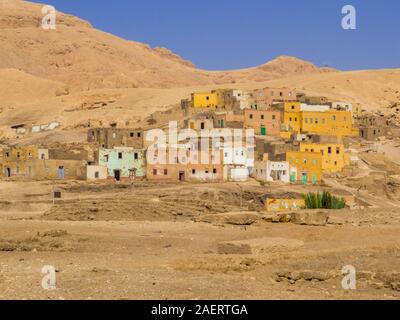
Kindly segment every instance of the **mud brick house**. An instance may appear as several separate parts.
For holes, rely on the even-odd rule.
[[[101,148],[99,151],[99,159],[98,163],[100,167],[104,167],[107,168],[107,177],[113,179],[117,181],[128,180],[133,180],[139,178],[143,178],[146,176],[145,153],[144,149],[137,149],[120,147],[116,147],[113,149],[105,149]],[[98,168],[98,169],[99,175],[103,171]],[[94,178],[91,175],[90,178]]]
[[[206,113],[201,113],[195,114],[189,119],[184,121],[184,127],[189,129],[196,130],[200,130],[213,129],[214,127],[214,117],[213,113],[209,112],[204,112]]]
[[[200,150],[195,156],[193,150],[187,149],[185,159],[177,157],[175,162],[171,163],[169,157],[169,152],[173,152],[177,154],[183,150],[176,149],[171,151],[168,145],[165,149],[166,161],[157,161],[157,159],[152,159],[155,161],[148,161],[146,168],[146,176],[149,181],[170,181],[193,182],[219,182],[223,181],[223,169],[222,152],[215,150],[209,150],[208,155],[203,155]],[[220,161],[213,161],[217,151],[219,153]],[[201,160],[203,156],[208,158],[206,162]]]
[[[360,137],[369,140],[374,140],[380,137],[386,136],[391,134],[390,122],[386,117],[377,115],[368,114],[358,118],[358,122],[360,130]]]
[[[111,149],[115,147],[128,147],[138,149],[143,149],[144,140],[143,139],[144,133],[142,129],[115,128],[96,128],[88,130],[88,143],[97,143],[100,148]]]
[[[40,180],[86,180],[87,151],[85,150],[53,149],[38,148],[37,146],[28,146],[26,147],[17,147],[4,150],[4,154],[2,164],[2,172],[5,178],[18,178]]]
[[[256,151],[255,158],[260,161],[264,159],[264,155],[267,154],[269,160],[274,161],[284,161],[286,158],[286,153],[289,151],[294,151],[296,145],[289,141],[266,141],[262,139],[256,139]]]
[[[259,103],[262,102],[268,105],[271,105],[275,103],[287,101],[292,101],[296,100],[296,91],[286,88],[276,88],[266,87],[262,89],[257,89],[253,91],[253,96],[255,101]]]
[[[256,135],[271,136],[280,136],[281,117],[281,113],[279,111],[269,110],[256,110],[244,109],[244,127],[254,129]]]

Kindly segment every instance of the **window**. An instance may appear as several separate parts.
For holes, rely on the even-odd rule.
[[[123,159],[123,155],[122,152],[119,152],[118,155],[118,159]]]
[[[164,175],[168,175],[168,170],[166,169],[164,169]]]
[[[293,104],[291,107],[292,110],[295,110],[295,106]]]
[[[20,152],[17,152],[17,158],[20,158]]]
[[[139,138],[141,137],[141,133],[139,131],[137,134],[138,139]]]
[[[304,159],[303,162],[305,164],[307,164],[307,159]]]
[[[100,175],[98,171],[96,171],[95,174],[95,178],[98,179],[99,179]]]
[[[336,120],[336,116],[334,114],[333,117],[332,117],[335,122]]]
[[[208,95],[206,98],[207,101],[210,99]]]
[[[276,116],[274,115],[272,115],[272,120],[276,120]]]
[[[104,161],[107,162],[108,162],[109,158],[109,156],[108,155],[104,155]]]
[[[217,174],[217,169],[213,169],[213,174]]]
[[[290,116],[289,121],[292,122],[292,118]]]
[[[261,115],[261,120],[264,120],[264,115]]]
[[[192,174],[195,175],[196,174],[196,170],[194,169],[192,169]]]
[[[340,147],[337,147],[336,150],[336,154],[340,154]]]
[[[308,118],[305,118],[305,123],[308,123]]]
[[[116,133],[114,131],[112,134],[112,138],[115,139],[116,139]]]
[[[132,131],[130,134],[130,137],[134,137],[134,133]]]
[[[328,147],[328,154],[332,154],[332,147]]]
[[[297,122],[297,118],[296,116],[294,121]]]
[[[157,175],[157,169],[153,169],[153,175]]]
[[[10,154],[9,152],[6,152],[6,156],[7,158],[11,155]]]
[[[250,114],[249,117],[251,119],[253,119],[253,114]]]
[[[137,160],[139,159],[139,154],[138,153],[134,153],[134,159]]]

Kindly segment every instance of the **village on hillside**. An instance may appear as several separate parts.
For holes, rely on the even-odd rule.
[[[389,117],[365,112],[361,104],[330,100],[322,96],[309,96],[292,89],[268,87],[249,91],[230,89],[218,89],[207,92],[193,92],[190,98],[182,99],[180,106],[151,116],[146,119],[146,127],[128,127],[117,122],[87,129],[87,144],[28,145],[15,144],[3,147],[1,155],[1,176],[3,180],[52,181],[78,180],[110,184],[131,183],[138,181],[147,182],[212,183],[258,181],[262,186],[287,185],[287,192],[284,196],[271,194],[265,201],[265,209],[269,211],[291,210],[304,207],[304,196],[290,194],[290,186],[301,185],[320,185],[338,178],[349,178],[363,176],[362,171],[370,164],[367,159],[370,154],[378,154],[381,147],[389,141],[396,141],[400,136],[400,127]],[[153,130],[163,130],[167,137],[170,121],[176,121],[178,130],[184,130],[197,134],[197,140],[183,138],[178,143],[167,139],[161,147],[169,155],[183,149],[189,159],[194,149],[203,154],[201,141],[206,137],[211,156],[207,161],[184,161],[180,158],[173,162],[149,161],[149,149],[154,142],[148,139],[148,133]],[[12,127],[17,138],[41,132],[62,129],[62,124],[55,122],[44,125],[16,125]],[[347,207],[360,205],[355,194],[347,194]],[[240,145],[232,144],[232,136],[226,137],[226,129],[240,135]],[[360,179],[358,188],[362,190],[372,183]],[[250,142],[245,140],[249,129],[254,133]],[[219,161],[212,161],[215,152],[221,156]],[[211,141],[216,132],[219,138],[217,144]],[[386,173],[375,172],[376,177],[382,175],[387,179]]]

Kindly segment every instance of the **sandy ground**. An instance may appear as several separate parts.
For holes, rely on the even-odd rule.
[[[2,200],[0,211],[0,299],[400,299],[400,209],[395,207],[336,212],[334,216],[346,222],[324,226],[305,226],[288,223],[270,223],[261,219],[251,225],[239,225],[199,222],[204,215],[212,215],[218,212],[247,211],[259,212],[260,218],[264,216],[260,200],[265,193],[279,191],[282,187],[262,187],[253,182],[239,186],[235,184],[195,185],[137,183],[133,185],[119,186],[107,184],[88,185],[71,181],[54,187],[51,183],[35,182],[0,182],[0,193]],[[343,290],[341,270],[344,265],[353,265],[357,272],[357,289],[352,291]],[[250,253],[221,254],[220,245],[228,241],[249,244],[253,249],[261,246],[262,250],[254,250]],[[43,290],[41,268],[49,264],[56,268],[56,290]],[[49,195],[53,187],[63,191],[63,198],[53,205]],[[299,193],[303,187],[294,187]]]

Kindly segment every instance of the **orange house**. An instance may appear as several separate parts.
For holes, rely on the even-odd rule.
[[[244,109],[244,127],[254,129],[256,135],[271,136],[280,136],[281,116],[281,111],[265,110],[258,110]]]

